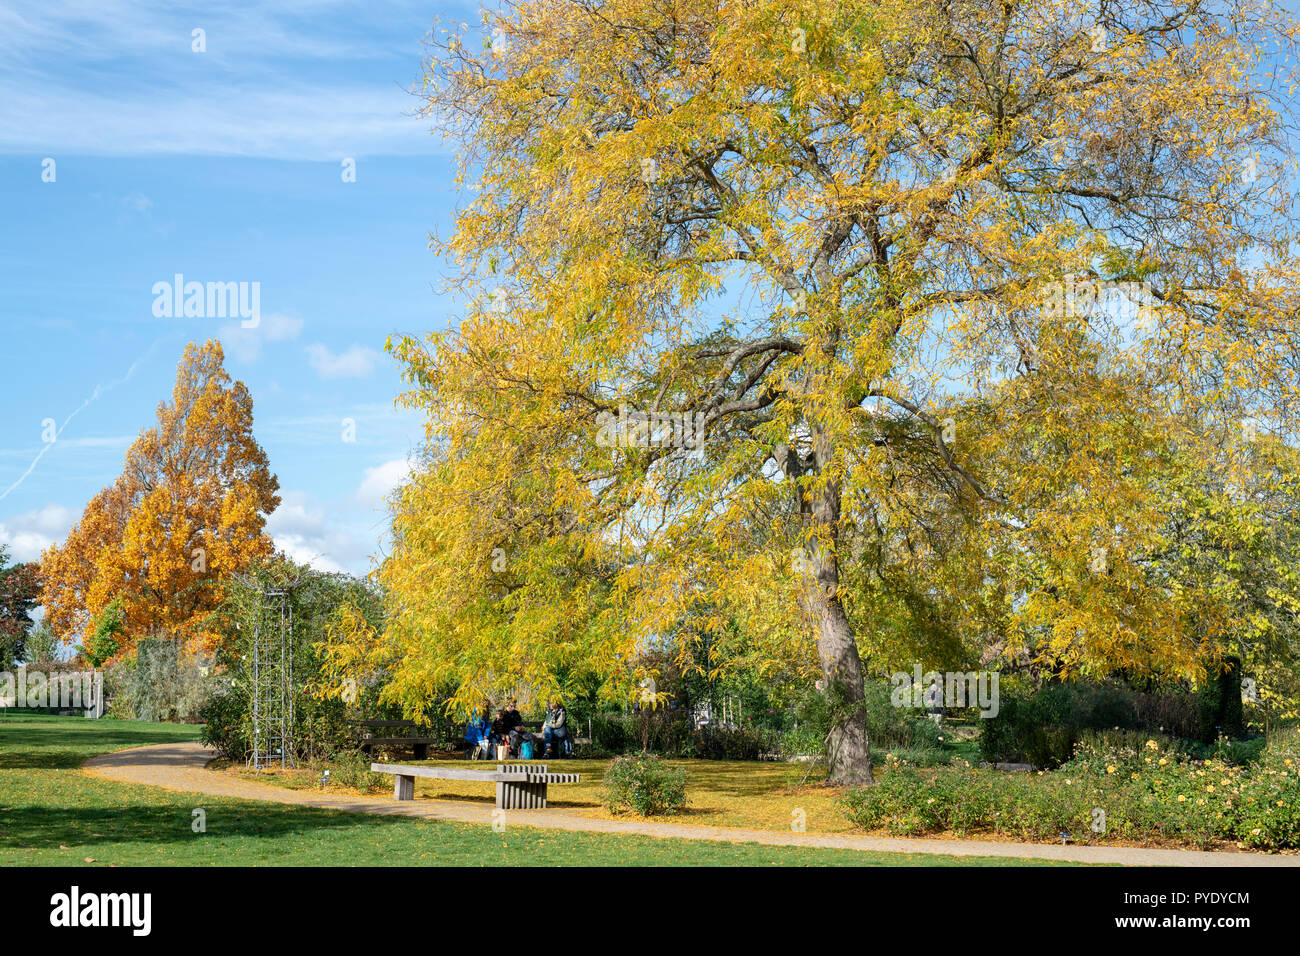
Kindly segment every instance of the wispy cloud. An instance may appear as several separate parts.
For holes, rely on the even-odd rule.
[[[416,3],[378,2],[361,7],[337,2],[252,3],[239,9],[154,2],[68,0],[60,3],[0,7],[0,152],[48,155],[220,155],[315,160],[435,152],[440,144],[412,114],[416,103],[405,91],[418,75],[421,38],[434,16]],[[204,52],[193,51],[195,29],[203,30]]]
[[[241,361],[250,364],[260,359],[263,344],[268,342],[291,341],[299,335],[304,325],[302,318],[290,313],[274,313],[263,317],[255,327],[245,328],[239,323],[222,326],[219,334],[223,347]]]
[[[153,208],[153,202],[149,197],[141,193],[136,192],[127,195],[122,198],[123,205],[136,212],[142,214],[146,214]]]
[[[316,343],[308,346],[306,350],[309,364],[323,378],[359,378],[368,376],[381,356],[379,352],[363,346],[355,345],[345,352],[334,354],[324,344]]]
[[[113,449],[125,451],[137,437],[133,435],[118,435],[114,436],[88,436],[77,438],[60,438],[59,443],[60,450],[65,452],[71,449]],[[24,458],[32,456],[39,448],[33,445],[28,447],[6,448],[0,449],[0,457],[11,457]]]

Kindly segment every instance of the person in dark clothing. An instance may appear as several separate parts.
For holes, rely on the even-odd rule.
[[[510,700],[502,710],[502,715],[506,720],[510,729],[518,729],[522,728],[522,719],[517,707],[516,701]]]
[[[532,739],[532,735],[527,732],[523,725],[521,716],[514,700],[511,700],[503,710],[501,718],[507,733],[507,738],[512,756],[520,756],[520,745],[524,739]]]
[[[503,706],[498,713],[491,726],[491,733],[494,744],[504,744],[509,746],[511,739],[512,725],[509,720],[507,708]]]

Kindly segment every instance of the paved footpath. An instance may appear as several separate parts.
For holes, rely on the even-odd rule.
[[[564,830],[794,846],[962,856],[1006,857],[1145,866],[1300,866],[1300,855],[1274,855],[1255,853],[991,842],[976,840],[915,839],[786,832],[754,829],[662,823],[617,821],[587,817],[553,808],[509,811],[510,824]],[[215,753],[197,742],[140,747],[92,758],[81,769],[90,775],[119,782],[163,787],[172,790],[337,810],[491,824],[494,805],[425,799],[402,801],[297,791],[204,769]]]

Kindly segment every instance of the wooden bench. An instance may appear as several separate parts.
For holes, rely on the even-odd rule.
[[[580,774],[548,772],[546,764],[498,764],[496,771],[372,763],[372,772],[395,774],[394,797],[398,800],[414,800],[414,777],[496,782],[496,807],[506,809],[523,809],[546,808],[548,785],[552,783],[580,783]]]
[[[359,738],[359,748],[364,752],[375,746],[411,746],[414,759],[420,760],[427,759],[429,744],[440,744],[440,738],[412,736],[388,736],[384,737],[367,735],[363,729]],[[356,722],[357,728],[397,728],[415,730],[418,725],[412,720],[370,720]]]
[[[536,746],[540,747],[544,746],[543,734],[544,720],[534,720],[532,721],[522,721],[522,725],[531,735]],[[562,749],[567,748],[568,753],[572,754],[573,748],[579,745],[589,745],[591,741],[590,736],[585,738],[574,736],[571,728],[566,726],[566,735]],[[559,754],[558,756],[562,758],[565,754]]]

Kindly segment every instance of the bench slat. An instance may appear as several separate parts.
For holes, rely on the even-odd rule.
[[[362,744],[369,745],[390,745],[420,743],[429,744],[439,743],[440,738],[426,737],[363,737],[359,739]]]
[[[392,773],[397,775],[459,780],[495,781],[501,779],[521,777],[519,774],[509,774],[493,771],[464,770],[447,768],[431,768],[388,764],[372,763],[371,768],[372,772]]]
[[[458,780],[469,780],[490,782],[553,783],[580,783],[580,773],[564,773],[528,770],[522,771],[501,771],[473,770],[467,769],[372,763],[371,772],[388,773],[403,776]]]

